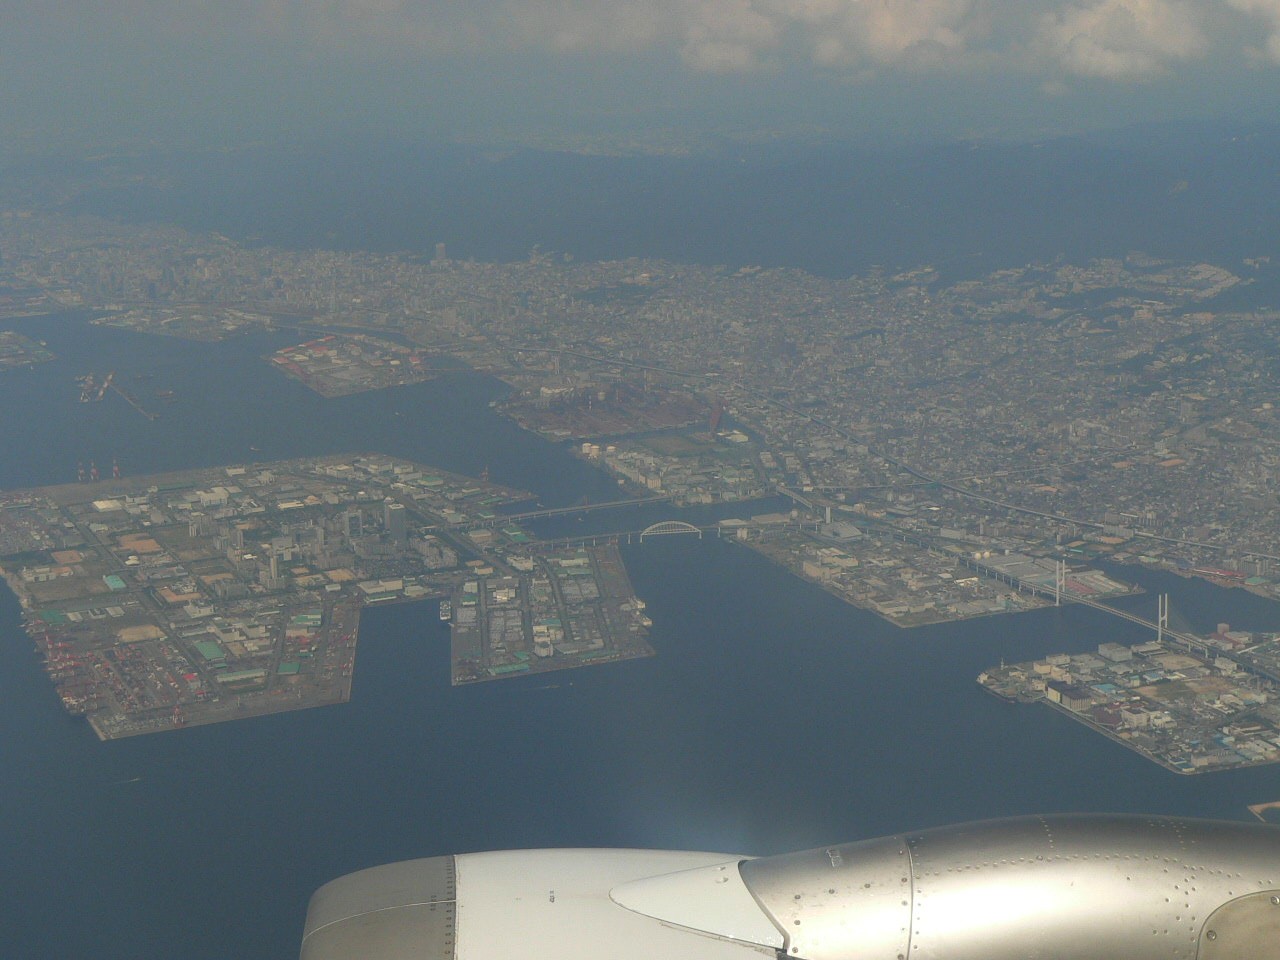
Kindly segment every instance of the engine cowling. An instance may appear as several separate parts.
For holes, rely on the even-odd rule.
[[[954,826],[744,862],[740,868],[747,887],[787,937],[785,954],[807,960],[1034,960],[1275,960],[1280,957],[1280,829],[1261,824],[1118,816],[1040,816]]]

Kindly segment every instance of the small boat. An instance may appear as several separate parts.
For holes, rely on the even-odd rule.
[[[440,601],[439,618],[443,622],[450,622],[452,615],[452,606],[451,601],[447,600]]]

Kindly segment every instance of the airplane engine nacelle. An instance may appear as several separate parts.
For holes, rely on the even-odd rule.
[[[360,871],[327,884],[311,900],[301,960],[653,960],[760,960],[761,956],[802,960],[1280,960],[1280,829],[1261,824],[1128,816],[1093,815],[1026,817],[953,826],[757,859],[702,853],[631,850],[512,851],[429,858]]]
[[[1160,818],[1045,816],[955,826],[744,862],[740,868],[746,886],[786,936],[785,954],[807,960],[1245,960],[1280,959],[1280,830],[1262,825]]]

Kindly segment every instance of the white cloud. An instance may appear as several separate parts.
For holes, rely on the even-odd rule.
[[[826,66],[845,67],[869,63],[886,64],[904,62],[920,65],[934,65],[961,60],[970,52],[970,42],[986,33],[986,4],[975,0],[795,0],[787,5],[787,15],[804,24],[815,63]]]
[[[763,54],[778,43],[783,24],[766,6],[754,4],[751,0],[703,0],[699,4],[689,5],[692,15],[684,33],[682,53],[686,61],[696,69],[718,72],[742,71],[760,66]]]
[[[1267,25],[1269,32],[1264,43],[1264,55],[1273,63],[1280,64],[1280,0],[1227,0],[1228,4],[1233,8],[1252,17],[1263,20]]]
[[[671,18],[671,3],[660,0],[611,0],[501,0],[495,4],[464,4],[491,40],[508,47],[536,46],[556,52],[587,52],[628,53],[672,42],[679,33]]]
[[[737,72],[784,64],[847,76],[869,71],[972,68],[1005,69],[1045,81],[1080,76],[1124,81],[1149,78],[1210,55],[1239,56],[1240,37],[1250,25],[1263,27],[1264,58],[1280,64],[1280,0],[467,0],[118,0],[110,4],[32,0],[0,0],[12,8],[19,32],[34,30],[44,37],[75,35],[96,44],[130,40],[161,43],[172,37],[199,43],[277,41],[321,54],[381,58],[439,52],[483,56],[515,50],[636,57],[658,52],[677,54],[695,71]]]
[[[1035,44],[1046,56],[1055,59],[1069,74],[1118,80],[1150,78],[1166,71],[1173,63],[1201,56],[1208,42],[1202,28],[1205,3],[1182,0],[1095,0],[1095,2],[1069,4],[1043,15]]]

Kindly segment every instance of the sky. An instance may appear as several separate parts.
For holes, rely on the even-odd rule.
[[[258,138],[394,133],[441,138],[632,138],[658,145],[700,132],[787,136],[808,131],[903,138],[1029,137],[1142,122],[1227,117],[1249,121],[1269,119],[1280,99],[1280,0],[111,0],[0,0],[0,135],[7,150],[90,150],[137,142],[218,145]]]

